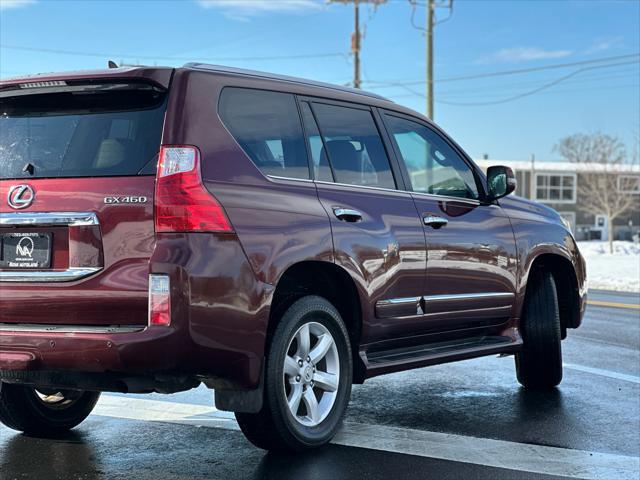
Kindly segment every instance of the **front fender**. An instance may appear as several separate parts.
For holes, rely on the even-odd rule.
[[[544,259],[544,262],[556,271],[573,273],[575,278],[564,277],[561,275],[555,276],[557,282],[574,282],[577,290],[577,304],[570,307],[577,310],[578,314],[570,326],[577,327],[580,323],[585,310],[587,287],[585,262],[571,233],[562,223],[558,214],[550,209],[541,205],[518,199],[510,199],[511,201],[502,204],[512,223],[517,250],[518,262],[515,316],[520,319],[528,282],[532,268]],[[566,291],[565,287],[558,290]]]

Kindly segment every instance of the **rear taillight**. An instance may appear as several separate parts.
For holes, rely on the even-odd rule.
[[[148,322],[150,326],[156,325],[165,326],[170,325],[171,321],[170,288],[170,281],[168,275],[151,274],[149,277],[149,314]]]
[[[202,182],[200,172],[200,156],[197,148],[190,146],[170,147],[161,147],[158,165],[155,198],[155,228],[157,232],[229,232],[233,230],[221,205],[217,201],[205,188]]]

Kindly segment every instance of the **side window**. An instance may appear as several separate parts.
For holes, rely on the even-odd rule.
[[[396,187],[389,161],[380,136],[370,111],[326,104],[314,103],[313,108],[323,140],[323,144],[318,161],[319,168],[330,163],[335,177],[335,181],[339,183],[379,187],[392,189]]]
[[[219,116],[238,143],[261,171],[266,175],[305,179],[309,179],[309,170],[302,128],[295,98],[292,94],[239,88],[225,88],[222,92],[219,104]]]
[[[449,144],[434,131],[418,123],[390,115],[385,115],[386,124],[396,143],[409,175],[413,191],[427,193],[474,199],[478,199],[478,191],[474,176],[470,167],[455,151]]]
[[[323,147],[322,140],[314,117],[308,102],[301,102],[301,106],[302,116],[305,127],[311,153],[314,172],[314,178],[317,180],[332,182],[334,181],[332,172],[325,154],[324,161],[321,162]]]

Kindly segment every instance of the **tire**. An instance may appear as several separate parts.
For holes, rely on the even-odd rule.
[[[563,373],[561,345],[561,328],[557,294],[555,282],[551,274],[544,271],[537,271],[532,278],[533,282],[528,287],[520,327],[523,340],[522,350],[515,357],[517,378],[520,384],[528,389],[550,389],[561,383]]]
[[[326,299],[316,296],[307,296],[298,300],[285,312],[276,328],[271,340],[266,358],[263,408],[257,413],[235,413],[236,418],[242,431],[248,440],[259,448],[272,451],[302,451],[320,447],[328,443],[335,435],[340,426],[350,398],[352,381],[352,358],[348,333],[338,312]],[[309,333],[308,349],[301,341],[306,336],[307,328]],[[313,408],[312,394],[318,408]],[[309,352],[310,362],[303,355]],[[326,349],[326,354],[319,356]],[[295,407],[299,395],[300,399]]]
[[[47,437],[60,435],[80,424],[92,411],[99,398],[100,393],[94,392],[67,390],[62,391],[48,390],[39,390],[33,387],[4,383],[0,382],[0,421],[9,428],[23,432],[30,435]]]

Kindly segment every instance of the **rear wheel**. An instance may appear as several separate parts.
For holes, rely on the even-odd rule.
[[[520,328],[523,339],[523,348],[515,357],[517,377],[518,381],[525,387],[531,389],[546,389],[555,387],[561,382],[563,372],[561,346],[561,328],[556,287],[553,277],[549,272],[537,271],[532,274],[527,291]]]
[[[82,422],[92,411],[100,396],[99,392],[92,392],[73,390],[39,389],[37,388],[0,382],[0,422],[10,428],[29,434],[41,436],[55,436],[70,430]]]
[[[350,397],[352,377],[352,366],[351,351],[347,331],[337,310],[325,298],[309,296],[296,301],[284,314],[274,333],[266,363],[264,403],[260,412],[254,414],[235,413],[242,432],[254,445],[267,450],[291,450],[298,451],[319,447],[327,443],[332,439],[340,425]]]

